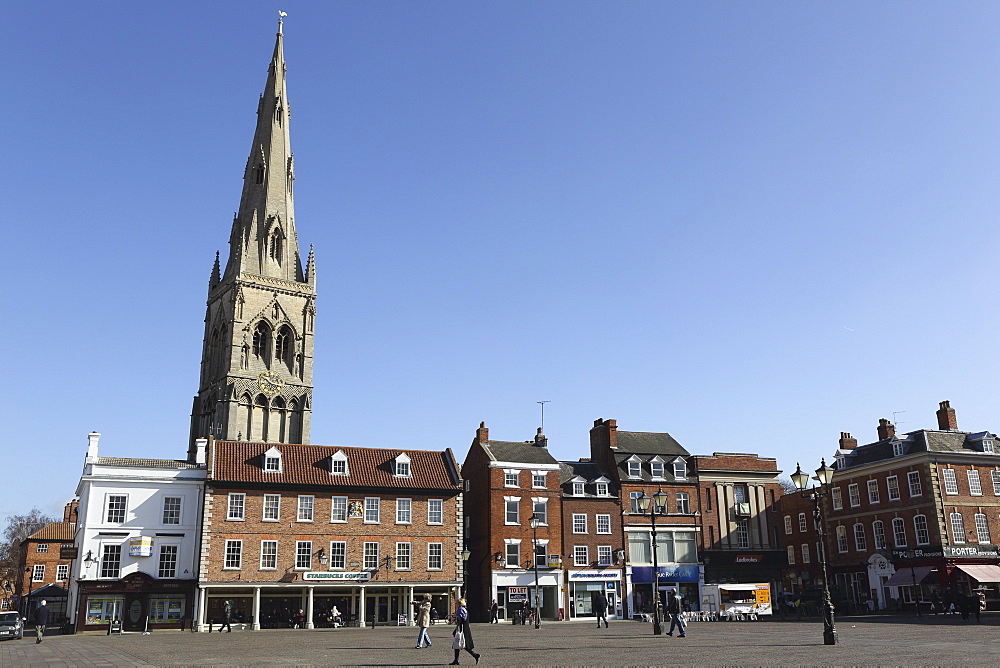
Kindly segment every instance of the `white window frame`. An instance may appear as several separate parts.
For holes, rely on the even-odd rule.
[[[609,487],[609,483],[605,482],[597,482],[595,485],[596,496],[602,497],[606,497],[610,496]]]
[[[902,441],[897,441],[893,443],[893,456],[896,457],[902,456],[904,453],[904,445]]]
[[[276,455],[265,453],[264,458],[264,471],[268,473],[282,473],[282,463],[280,455]]]
[[[128,517],[128,494],[122,494],[114,493],[107,495],[105,505],[105,523],[110,524],[121,524],[127,521]],[[121,499],[121,508],[117,507],[116,501],[114,509],[111,503],[116,499]],[[112,514],[114,511],[114,517]]]
[[[277,570],[278,558],[278,541],[271,539],[269,540],[261,540],[260,545],[259,570],[264,571],[273,571]],[[268,552],[273,546],[273,553]]]
[[[650,475],[653,480],[665,480],[665,463],[660,458],[656,457],[650,460],[649,459]]]
[[[629,491],[630,507],[630,513],[642,513],[641,509],[638,504],[638,500],[645,494],[641,491]]]
[[[853,529],[856,551],[861,552],[867,552],[867,540],[863,524],[859,522],[853,525]]]
[[[116,580],[121,577],[122,559],[122,543],[106,543],[102,544],[100,565],[98,579],[107,580],[111,579]],[[111,570],[111,566],[117,561],[117,565],[112,574],[108,574]]]
[[[995,496],[1000,496],[1000,470],[991,470],[991,476],[993,488],[993,492]]]
[[[598,566],[611,566],[613,563],[613,553],[612,546],[608,545],[597,545],[598,561]]]
[[[177,544],[171,544],[161,544],[158,552],[157,575],[158,579],[176,579],[180,553],[180,546]],[[164,556],[172,556],[172,570],[165,570],[165,566],[171,566],[171,561],[168,557],[165,561]]]
[[[633,479],[641,479],[641,462],[636,458],[632,458],[627,461],[628,476]]]
[[[586,566],[590,565],[589,554],[589,549],[587,545],[575,545],[573,554],[574,562],[574,566]]]
[[[396,542],[395,571],[407,571],[412,570],[412,543],[408,542]]]
[[[243,541],[240,539],[226,539],[225,543],[224,552],[223,570],[242,570],[242,545]]]
[[[328,570],[339,571],[347,569],[347,541],[330,541],[329,548],[329,561]]]
[[[521,556],[520,546],[521,540],[519,539],[505,539],[505,547],[504,552],[505,560],[505,569],[511,569],[520,568]]]
[[[427,544],[427,570],[432,571],[438,571],[443,570],[443,543],[437,542],[431,542]]]
[[[178,526],[182,524],[183,510],[183,496],[163,496],[162,513],[162,524],[168,526]],[[176,501],[176,508],[168,508],[168,502]]]
[[[957,483],[957,478],[955,469],[951,468],[945,468],[941,471],[945,494],[953,495],[957,495],[959,491]]]
[[[539,520],[539,524],[547,526],[548,524],[548,499],[539,497],[537,498],[532,498],[532,512]]]
[[[519,478],[520,470],[506,469],[504,471],[504,486],[510,488],[519,488]]]
[[[298,495],[296,522],[312,523],[315,519],[315,495]]]
[[[901,498],[897,475],[893,475],[886,477],[888,501],[897,501]]]
[[[991,533],[989,527],[987,515],[983,513],[975,513],[974,518],[975,526],[977,534],[977,539],[980,544],[991,544]]]
[[[872,479],[867,481],[867,488],[869,504],[876,504],[880,503],[880,492],[877,479]]]
[[[381,497],[365,497],[364,504],[364,524],[380,524],[380,507]]]
[[[38,543],[36,546],[36,553],[47,553],[48,551],[48,544],[46,543]]]
[[[376,541],[365,541],[363,547],[363,568],[366,570],[377,570],[380,566],[380,543]]]
[[[974,468],[967,470],[967,476],[969,487],[969,492],[971,496],[982,496],[983,492],[979,470]]]
[[[840,487],[831,487],[831,497],[832,505],[834,510],[842,510],[843,508],[842,492]]]
[[[532,471],[532,487],[537,489],[538,488],[547,488],[546,480],[547,480],[546,472],[542,471]]]
[[[807,514],[803,512],[798,514],[798,518],[799,532],[806,532],[808,529]]]
[[[907,480],[910,497],[917,497],[922,496],[922,486],[919,471],[911,471],[907,473]]]
[[[572,513],[572,534],[588,534],[588,518],[586,513]]]
[[[442,525],[444,513],[443,504],[443,499],[428,499],[428,514],[427,521],[428,525]]]
[[[677,492],[675,500],[677,514],[691,514],[691,504],[690,493],[686,492]]]
[[[872,524],[873,534],[873,545],[875,550],[883,550],[887,549],[887,545],[883,521],[879,520],[875,520]]]
[[[803,543],[801,546],[802,564],[807,564],[811,563],[811,559],[810,548],[808,543]]]
[[[673,463],[673,474],[675,479],[680,480],[687,480],[687,465],[685,461],[681,460],[675,460]]]
[[[404,453],[402,453],[395,458],[394,469],[394,473],[395,477],[412,478],[411,459]]]
[[[267,493],[263,494],[262,517],[262,522],[276,522],[280,521],[281,494]],[[270,513],[274,516],[269,516]]]
[[[228,503],[226,521],[245,521],[246,511],[246,493],[229,492],[228,495]]]
[[[306,571],[311,570],[313,553],[311,540],[297,540],[295,551],[295,563],[293,571]]]
[[[897,517],[892,519],[891,523],[894,540],[894,545],[897,547],[907,547],[908,545],[907,537],[905,527],[905,521],[902,517]]]
[[[851,507],[859,507],[861,504],[860,489],[858,483],[852,483],[848,485],[849,497],[849,502]]]
[[[69,564],[58,564],[56,574],[56,581],[63,581],[68,580],[69,574]]]
[[[505,509],[504,524],[509,526],[520,525],[520,520],[521,516],[520,511],[520,497],[505,497],[504,500]]]
[[[573,496],[585,496],[585,482],[573,482],[572,487],[572,492]]]
[[[949,514],[949,524],[951,531],[953,544],[966,544],[966,539],[963,514],[959,512],[953,512]]]
[[[596,514],[595,521],[595,528],[596,534],[604,535],[605,534],[609,535],[612,533],[611,514]]]
[[[340,476],[349,476],[348,456],[342,451],[338,451],[331,456],[331,475]]]
[[[796,565],[796,551],[794,545],[788,545],[786,549],[787,555],[787,560],[789,565]]]
[[[835,532],[837,545],[839,553],[848,553],[848,543],[846,526],[838,525]]]
[[[793,532],[793,521],[791,515],[784,515],[784,527],[786,535],[791,535]]]
[[[349,498],[346,496],[333,496],[331,499],[331,523],[348,523],[349,503]]]
[[[401,497],[396,499],[396,524],[412,524],[412,498]]]
[[[32,570],[31,582],[44,582],[45,578],[45,574],[46,568],[45,564],[34,564]]]

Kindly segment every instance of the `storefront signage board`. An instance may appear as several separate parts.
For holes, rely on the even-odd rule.
[[[303,581],[309,581],[351,582],[365,582],[371,579],[371,574],[365,570],[360,572],[309,572],[303,573]]]

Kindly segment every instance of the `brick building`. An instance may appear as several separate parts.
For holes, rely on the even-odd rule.
[[[597,419],[590,431],[591,461],[607,472],[613,487],[619,490],[625,513],[622,517],[626,558],[626,576],[623,594],[627,603],[626,616],[652,611],[654,575],[652,549],[652,524],[649,512],[642,513],[637,500],[644,495],[651,496],[661,491],[667,495],[665,513],[656,519],[657,562],[661,602],[667,589],[673,588],[695,607],[700,600],[700,585],[703,581],[698,555],[697,534],[702,528],[696,506],[698,487],[689,452],[667,433],[624,432],[618,430],[616,420]]]
[[[775,459],[752,454],[730,453],[715,453],[711,456],[699,455],[692,458],[695,475],[698,481],[698,505],[702,526],[700,544],[705,583],[770,583],[774,591],[779,591],[783,571],[787,564],[786,554],[778,535],[780,527],[775,508],[776,501],[784,493],[777,477],[781,474]]]
[[[994,605],[1000,602],[1000,568],[995,540],[1000,533],[1000,457],[997,453],[996,435],[988,431],[968,432],[959,430],[955,410],[944,400],[936,412],[938,427],[899,434],[888,419],[879,420],[877,441],[861,446],[848,433],[842,434],[836,456],[836,470],[829,494],[824,500],[827,523],[831,586],[835,588],[834,598],[847,605],[864,605],[869,596],[875,599],[880,607],[904,605],[936,595],[947,601],[980,589]]]
[[[63,521],[50,523],[24,539],[20,544],[18,578],[15,591],[21,612],[30,616],[40,600],[45,599],[53,617],[52,624],[65,622],[71,563],[73,559],[74,534],[77,518],[78,501],[74,500],[65,505]]]
[[[548,451],[547,440],[539,429],[533,441],[517,442],[490,440],[488,428],[481,423],[461,469],[468,486],[469,507],[481,511],[467,514],[470,586],[468,593],[472,621],[484,621],[492,600],[497,599],[501,618],[510,617],[526,598],[529,606],[534,606],[535,568],[537,563],[541,619],[557,619],[564,600],[560,594],[563,587],[563,557],[560,465]],[[528,522],[533,515],[541,522],[534,533]]]
[[[433,606],[443,618],[451,610],[462,583],[462,483],[453,452],[308,445],[210,441],[200,564],[198,629],[208,630],[210,622],[221,621],[224,601],[231,601],[235,620],[252,629],[289,626],[296,612],[303,609],[305,628],[328,625],[329,612],[335,605],[348,622],[360,625],[396,623],[417,596],[431,594]]]
[[[594,602],[597,595],[603,592],[608,598],[608,617],[622,617],[623,550],[622,533],[622,503],[617,488],[612,485],[611,477],[597,464],[588,461],[560,462],[560,482],[562,490],[562,540],[566,553],[563,561],[567,594],[563,605],[566,619],[595,619]]]

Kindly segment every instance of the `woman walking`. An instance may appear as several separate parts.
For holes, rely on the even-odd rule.
[[[474,657],[477,665],[481,656],[474,651],[474,644],[470,626],[468,622],[468,617],[467,602],[465,598],[460,598],[458,602],[459,606],[456,615],[456,626],[453,632],[454,642],[453,641],[454,659],[449,665],[459,665],[459,657],[460,653],[463,648]]]
[[[417,649],[432,645],[428,633],[428,628],[430,624],[430,617],[431,599],[430,595],[425,593],[419,606],[416,620],[419,631],[416,647]]]

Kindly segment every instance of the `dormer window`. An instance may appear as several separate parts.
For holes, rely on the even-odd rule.
[[[686,462],[681,458],[676,458],[673,463],[673,474],[676,479],[686,479],[687,475],[687,469]]]
[[[604,482],[597,482],[596,485],[596,495],[603,497],[609,496],[608,483]]]
[[[280,473],[282,472],[282,456],[280,450],[273,447],[266,451],[263,456],[264,460],[264,465],[263,467],[265,472]]]
[[[583,496],[585,492],[584,489],[584,482],[574,482],[572,487],[574,496]]]
[[[994,453],[994,442],[992,438],[984,438],[982,441],[982,451],[985,453]]]
[[[331,475],[348,476],[349,474],[347,456],[343,451],[339,451],[331,456]]]
[[[893,444],[893,456],[896,457],[902,456],[904,453],[904,443],[900,441],[895,441]]]
[[[664,463],[659,457],[655,457],[649,462],[651,475],[655,479],[664,479]]]
[[[395,477],[411,477],[410,458],[405,453],[401,453],[395,460]]]
[[[630,478],[641,478],[641,463],[638,458],[634,457],[627,460],[628,474]]]

